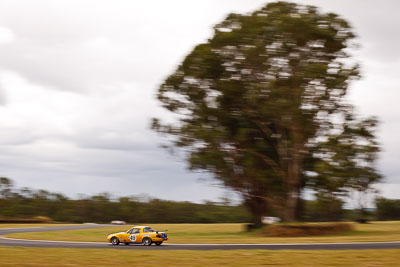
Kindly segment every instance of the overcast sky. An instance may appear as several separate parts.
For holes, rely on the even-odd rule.
[[[160,148],[161,138],[149,129],[151,117],[166,117],[155,97],[156,90],[165,77],[170,74],[195,45],[212,37],[212,26],[224,19],[229,12],[246,13],[254,11],[271,1],[247,0],[209,0],[83,1],[36,1],[0,0],[0,175],[13,179],[19,187],[41,188],[75,197],[79,194],[93,194],[107,191],[115,195],[134,195],[145,194],[164,199],[198,201],[206,199],[215,200],[229,193],[208,177],[188,172],[183,161]],[[400,1],[394,0],[309,0],[296,2],[317,5],[322,11],[337,13],[349,21],[357,34],[361,47],[356,55],[362,66],[362,79],[353,83],[349,97],[363,116],[376,115],[381,121],[379,136],[383,149],[379,163],[379,169],[385,177],[385,184],[378,186],[384,196],[400,198],[400,133],[400,94],[398,86],[400,71]]]

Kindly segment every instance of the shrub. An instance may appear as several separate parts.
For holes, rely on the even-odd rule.
[[[266,226],[260,234],[264,236],[277,237],[290,237],[311,236],[328,235],[339,234],[345,232],[354,230],[353,226],[349,223],[327,223],[323,224],[292,224],[272,225]]]

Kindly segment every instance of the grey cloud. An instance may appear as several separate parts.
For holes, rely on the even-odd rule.
[[[294,2],[299,2],[305,4],[314,5],[321,8],[325,12],[333,12],[338,14],[345,19],[350,22],[357,36],[358,41],[361,45],[363,49],[363,55],[371,58],[389,62],[398,60],[400,57],[400,53],[397,53],[397,50],[400,45],[400,37],[398,33],[398,25],[400,25],[400,18],[393,10],[399,10],[400,6],[400,2],[396,0],[389,0],[382,2],[378,2],[374,0],[353,1],[341,0],[330,1],[322,0],[299,0]]]
[[[0,82],[0,106],[2,106],[6,105],[6,95],[2,87],[2,85]]]
[[[79,193],[94,194],[101,192],[109,192],[117,196],[126,195],[139,195],[145,193],[151,196],[166,199],[200,201],[204,199],[216,199],[226,191],[218,187],[210,186],[210,182],[202,182],[198,179],[202,176],[186,171],[182,163],[171,161],[162,153],[156,152],[144,154],[127,153],[123,152],[105,153],[100,154],[96,151],[87,151],[75,159],[69,158],[64,161],[49,162],[42,159],[37,159],[38,163],[32,161],[30,165],[23,161],[29,158],[16,157],[24,162],[16,165],[2,164],[2,174],[17,180],[17,185],[43,189],[65,193],[70,196],[76,197]],[[1,156],[1,162],[5,162]]]
[[[23,8],[9,1],[7,8],[2,8],[0,12],[4,26],[9,27],[16,35],[16,41],[0,49],[0,56],[2,60],[0,64],[3,68],[13,70],[36,83],[48,85],[58,89],[80,92],[80,91],[95,90],[99,87],[106,86],[111,82],[143,82],[148,83],[152,80],[155,85],[166,74],[159,72],[181,57],[181,50],[194,42],[182,34],[179,26],[179,21],[164,22],[170,20],[170,14],[154,10],[155,16],[143,10],[143,14],[131,15],[136,7],[125,2],[121,5],[110,5],[105,2],[96,2],[93,6],[81,2],[83,10],[90,7],[90,17],[86,12],[77,17],[75,6],[59,1],[60,6],[52,4],[51,1],[45,1],[42,8],[38,8],[37,4],[27,1]],[[21,16],[10,15],[12,9]],[[92,7],[99,6],[98,10]]]
[[[18,73],[26,82],[21,84],[27,88],[0,88],[0,115],[4,116],[0,123],[0,174],[15,179],[20,186],[28,186],[63,192],[70,195],[81,193],[89,194],[113,190],[115,194],[134,194],[147,193],[162,198],[197,201],[208,198],[215,198],[226,191],[217,187],[207,186],[213,184],[211,176],[189,173],[181,158],[172,156],[158,146],[163,140],[149,129],[150,118],[155,117],[171,118],[160,107],[154,97],[156,88],[194,46],[210,37],[213,25],[221,20],[230,12],[249,12],[265,4],[265,0],[174,1],[89,1],[40,1],[5,0],[0,3],[0,26],[11,30],[15,39],[11,42],[0,44],[0,72],[7,71]],[[397,183],[399,170],[397,160],[400,156],[397,134],[400,121],[398,104],[398,79],[400,38],[397,33],[400,17],[396,14],[400,2],[391,0],[383,3],[372,0],[353,1],[343,0],[303,0],[298,2],[320,6],[324,12],[336,12],[352,23],[362,45],[358,55],[364,66],[364,79],[353,83],[351,100],[360,110],[361,115],[377,115],[382,121],[380,135],[384,149],[379,166],[389,182]],[[153,184],[161,185],[152,193],[145,190]],[[22,96],[29,93],[31,99]],[[199,183],[199,177],[207,181]]]

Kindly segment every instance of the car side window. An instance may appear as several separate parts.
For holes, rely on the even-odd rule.
[[[127,232],[130,234],[136,234],[140,233],[140,229],[136,228],[132,229]]]

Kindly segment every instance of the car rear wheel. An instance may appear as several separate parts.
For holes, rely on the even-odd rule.
[[[146,246],[150,246],[152,242],[152,240],[150,238],[147,237],[143,238],[142,243],[142,244]]]
[[[159,246],[164,242],[155,242],[156,245]]]
[[[114,245],[119,245],[119,243],[120,243],[118,238],[117,237],[113,237],[112,239],[111,237],[111,244]]]

